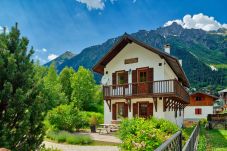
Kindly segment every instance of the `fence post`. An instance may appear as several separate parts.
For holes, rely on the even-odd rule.
[[[180,151],[182,151],[182,130],[179,137],[179,143]]]

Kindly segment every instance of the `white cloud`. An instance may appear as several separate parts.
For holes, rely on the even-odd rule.
[[[227,24],[222,24],[215,20],[214,17],[210,17],[201,13],[200,13],[192,16],[188,14],[183,17],[183,20],[178,19],[166,22],[163,27],[171,25],[174,21],[175,22],[180,25],[184,28],[191,29],[191,28],[198,29],[202,29],[206,31],[217,30],[220,28],[227,28]]]
[[[131,2],[136,3],[137,0],[134,0]]]
[[[43,53],[44,52],[47,52],[47,49],[46,48],[42,48]]]
[[[49,55],[48,56],[48,60],[50,61],[58,57],[59,56],[55,54],[51,54]]]
[[[0,26],[0,34],[4,32],[4,27],[2,26]],[[6,26],[6,31],[5,31],[7,35],[9,32],[9,30]]]
[[[76,0],[76,1],[81,3],[86,4],[86,5],[89,10],[96,9],[101,9],[102,10],[105,6],[104,2],[102,1],[104,0]]]

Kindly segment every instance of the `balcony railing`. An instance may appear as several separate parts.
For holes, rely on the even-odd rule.
[[[185,102],[189,102],[189,95],[188,93],[182,85],[178,81],[174,79],[175,80],[165,80],[159,81],[143,82],[133,83],[118,85],[113,85],[103,86],[104,98],[106,99],[111,98],[115,98],[120,97],[118,98],[125,97],[134,97],[138,96],[141,97],[145,96],[156,97],[176,97],[181,99]]]

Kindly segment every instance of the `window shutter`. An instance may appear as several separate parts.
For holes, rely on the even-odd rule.
[[[197,114],[197,109],[195,109],[195,114]]]
[[[112,120],[116,120],[116,104],[112,104]]]
[[[132,94],[137,94],[137,84],[136,85],[135,83],[137,83],[137,74],[137,70],[132,70],[132,82],[133,84],[134,83],[133,85],[132,83],[132,90]]]
[[[148,85],[149,93],[152,93],[153,91],[153,83],[149,83],[153,81],[153,68],[149,68],[148,71],[148,83],[149,81]]]
[[[200,107],[199,112],[199,114],[202,114],[202,109]]]
[[[153,81],[153,68],[149,68],[148,71],[148,81]]]
[[[125,103],[124,106],[124,117],[127,118],[128,118],[128,104]]]
[[[139,116],[138,115],[138,103],[133,103],[133,117]]]
[[[126,83],[125,87],[128,88],[128,84],[127,86],[128,82],[128,71],[126,71],[125,70],[124,75],[125,85]]]
[[[112,85],[114,85],[113,88],[116,88],[115,84],[116,86],[116,72],[115,72],[113,73],[112,74]]]
[[[148,103],[148,105],[147,112],[148,116],[153,116],[153,103]]]

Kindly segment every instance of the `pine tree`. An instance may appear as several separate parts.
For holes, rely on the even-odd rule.
[[[36,150],[43,140],[44,132],[44,127],[42,122],[46,114],[47,109],[46,106],[48,104],[48,100],[45,99],[43,91],[43,86],[41,81],[35,74],[35,69],[31,57],[33,53],[33,49],[29,50],[27,48],[29,42],[27,38],[23,37],[20,37],[20,33],[18,29],[17,30],[17,23],[16,26],[12,28],[9,34],[1,34],[0,37],[0,146],[14,150]]]

